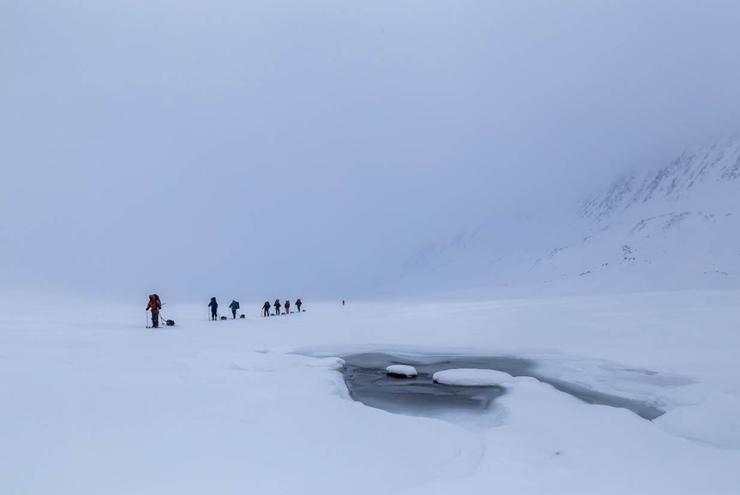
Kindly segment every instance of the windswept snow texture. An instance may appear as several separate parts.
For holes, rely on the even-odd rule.
[[[144,330],[143,306],[98,308],[83,301],[48,302],[41,312],[34,303],[6,301],[0,326],[0,439],[0,493],[29,495],[268,494],[411,494],[488,493],[493,487],[502,493],[579,495],[640,493],[736,495],[740,480],[740,440],[737,419],[740,415],[740,333],[740,292],[726,291],[495,301],[474,303],[313,305],[309,312],[294,318],[258,318],[208,323],[201,307],[165,306],[178,327]],[[659,404],[667,413],[653,423],[621,408],[588,404],[535,379],[514,379],[490,409],[475,416],[451,413],[444,419],[390,413],[351,400],[341,372],[352,364],[336,358],[380,349],[425,356],[461,355],[520,356],[536,364],[536,373],[604,393]]]
[[[519,217],[512,223],[503,223],[497,218],[473,228],[456,231],[449,239],[427,245],[412,253],[403,269],[399,287],[427,287],[433,290],[470,290],[475,287],[498,288],[509,294],[571,294],[643,290],[716,289],[740,289],[740,133],[685,152],[666,164],[645,164],[636,172],[623,174],[604,190],[562,211],[529,211],[524,203]]]

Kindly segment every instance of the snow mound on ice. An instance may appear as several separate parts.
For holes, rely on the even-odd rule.
[[[417,370],[413,366],[407,365],[391,365],[386,368],[386,373],[391,376],[399,377],[412,378],[417,376],[418,374]]]
[[[461,368],[459,369],[450,369],[441,371],[434,373],[433,378],[434,382],[446,385],[465,386],[491,386],[502,385],[513,380],[512,376],[504,372],[487,369],[475,369]]]

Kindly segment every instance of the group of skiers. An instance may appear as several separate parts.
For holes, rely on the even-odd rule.
[[[270,316],[270,310],[273,306],[275,310],[274,315],[286,314],[290,313],[291,304],[290,300],[285,300],[283,305],[278,298],[274,303],[270,305],[269,301],[266,301],[263,306],[263,316]],[[211,320],[218,320],[218,304],[216,298],[212,297],[208,305],[211,311]],[[233,299],[228,308],[231,310],[233,319],[236,319],[237,312],[240,308],[240,303]],[[301,308],[303,303],[299,297],[295,302],[295,307],[297,308],[297,312],[301,312]],[[284,313],[281,313],[281,308],[284,308]],[[246,317],[241,314],[241,318]],[[226,319],[224,316],[222,319]]]
[[[153,328],[158,328],[160,323],[160,316],[162,305],[160,298],[157,294],[150,294],[148,304],[146,308],[151,314],[151,323]],[[271,307],[275,309],[274,315],[291,314],[291,304],[290,300],[285,300],[284,304],[277,298],[273,304],[266,301],[262,308],[264,317],[271,316]],[[219,319],[218,310],[219,305],[215,297],[212,297],[207,305],[210,309],[210,320],[214,321]],[[240,303],[233,299],[229,306],[233,319],[237,319],[237,313],[240,308]],[[300,298],[295,301],[294,305],[299,313],[302,311],[303,302]],[[165,320],[167,325],[174,325],[174,321],[170,320]],[[243,314],[239,318],[246,318]],[[220,319],[227,319],[225,316]],[[280,312],[282,308],[285,312]]]
[[[212,297],[208,305],[210,309],[210,319],[214,321],[218,319],[218,303],[215,297]],[[233,299],[229,306],[230,311],[231,309],[233,319],[236,319],[237,312],[240,308],[240,303]],[[244,315],[241,317],[244,318]],[[225,317],[222,319],[226,319]]]
[[[291,305],[290,300],[285,300],[285,304],[281,304],[280,300],[276,299],[272,306],[268,300],[263,305],[263,316],[267,317],[271,316],[270,309],[274,306],[275,311],[274,315],[289,314],[292,312],[290,311]],[[303,303],[299,297],[295,302],[295,307],[297,308],[297,312],[300,314]],[[284,308],[284,313],[281,313],[281,308]]]

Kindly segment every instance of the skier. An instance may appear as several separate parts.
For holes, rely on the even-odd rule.
[[[280,312],[281,304],[279,299],[276,299],[274,303],[275,310],[275,314],[278,315],[282,314]]]
[[[295,301],[295,304],[299,313],[301,312],[301,307],[303,303],[302,302],[300,298]]]
[[[289,299],[286,299],[284,306],[285,308],[285,314],[289,314],[290,312],[290,303]]]
[[[240,310],[240,305],[238,301],[234,300],[233,299],[229,307],[231,309],[233,317],[233,319],[236,319],[236,313],[239,308]]]
[[[208,305],[211,309],[211,320],[214,321],[218,319],[218,305],[217,301],[215,297],[212,297]]]
[[[270,305],[269,301],[266,301],[263,306],[262,308],[263,310],[263,316],[265,317],[269,317],[270,315],[270,309],[271,305]]]
[[[151,311],[152,327],[157,329],[159,325],[159,313],[162,305],[159,296],[156,294],[150,294],[148,304],[146,310]]]

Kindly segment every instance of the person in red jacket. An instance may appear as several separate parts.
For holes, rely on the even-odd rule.
[[[150,294],[149,297],[149,301],[146,310],[151,311],[152,324],[153,328],[158,328],[159,324],[159,313],[162,306],[160,298],[157,294]]]

